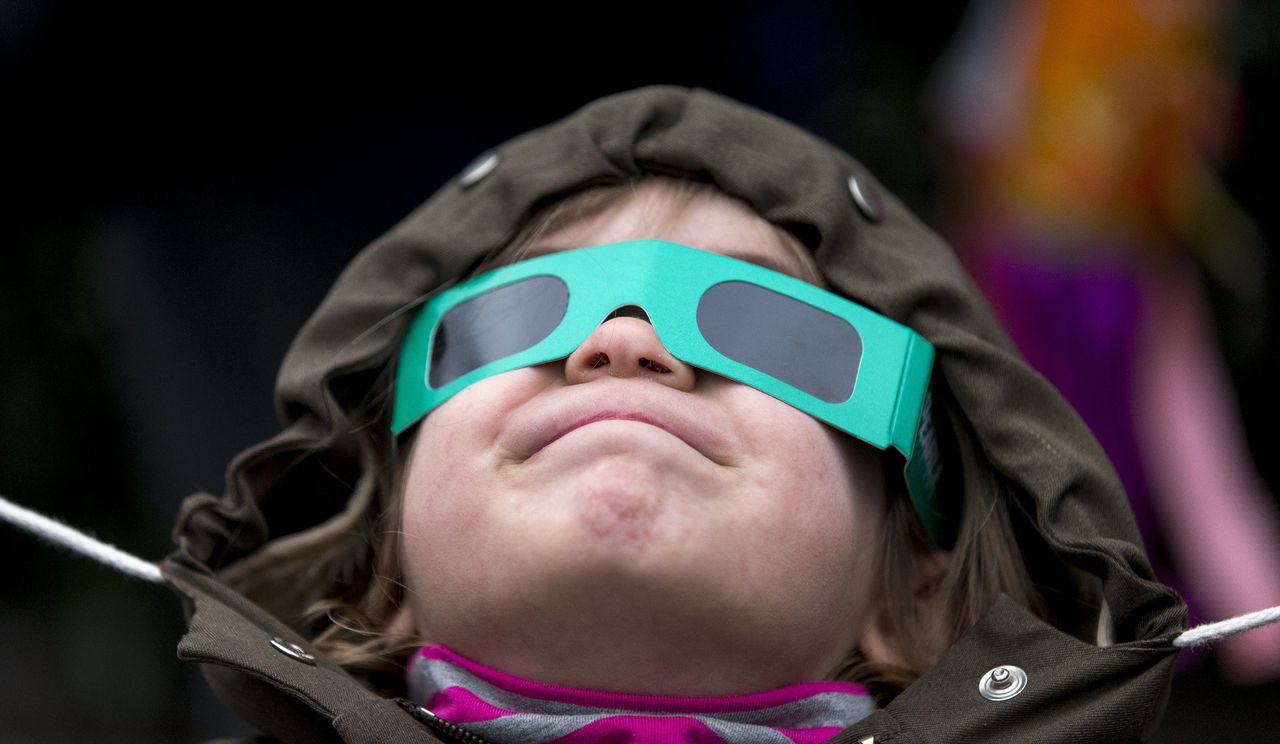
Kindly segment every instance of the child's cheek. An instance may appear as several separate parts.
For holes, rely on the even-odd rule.
[[[788,559],[800,562],[831,560],[842,571],[848,566],[845,556],[860,551],[878,526],[883,490],[879,455],[865,445],[781,401],[747,387],[736,391],[734,406],[759,425],[743,427],[748,433],[747,445],[760,471],[759,488],[771,501],[764,514],[775,521],[774,532],[780,537],[789,530],[789,539],[778,541],[789,552]]]
[[[536,392],[544,376],[535,369],[521,369],[495,376],[469,386],[430,413],[422,423],[407,475],[402,507],[406,536],[406,559],[416,564],[458,559],[473,551],[483,549],[488,538],[487,525],[492,524],[488,512],[493,503],[495,458],[502,425],[509,413]]]

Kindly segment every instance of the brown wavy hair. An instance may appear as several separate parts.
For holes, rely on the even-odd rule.
[[[974,436],[943,385],[934,385],[935,407],[950,459],[943,497],[960,504],[956,541],[944,570],[924,580],[920,558],[930,551],[928,539],[906,492],[900,457],[886,452],[884,516],[876,594],[882,602],[878,618],[903,663],[897,665],[870,661],[855,647],[829,678],[860,682],[884,705],[933,664],[1003,593],[1043,617],[1048,607],[1030,576],[1014,523],[1021,501],[981,453]],[[382,511],[365,521],[368,572],[344,582],[327,598],[310,605],[303,618],[315,646],[374,690],[388,696],[403,695],[404,662],[423,640],[392,624],[405,595],[401,559],[400,505],[414,429],[389,443],[386,472],[379,475]],[[475,267],[476,273],[520,260],[539,236],[607,211],[633,195],[638,183],[591,187],[541,209],[509,243]],[[673,216],[701,195],[720,192],[709,184],[661,176],[644,177],[661,196],[649,218],[657,224]],[[827,287],[806,246],[780,227],[775,229],[800,259],[806,281]],[[369,411],[369,420],[383,423],[386,410]],[[375,399],[384,410],[388,399],[384,390]],[[937,622],[939,609],[947,622]],[[380,384],[391,384],[385,375]]]

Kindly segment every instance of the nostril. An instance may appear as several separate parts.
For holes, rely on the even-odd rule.
[[[646,358],[640,358],[640,366],[649,368],[658,373],[668,373],[672,370],[657,362]]]
[[[590,361],[590,368],[595,369],[609,364],[609,358],[607,354],[603,352],[598,352]]]

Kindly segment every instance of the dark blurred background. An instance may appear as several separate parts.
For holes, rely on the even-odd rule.
[[[221,490],[224,466],[237,451],[276,432],[271,396],[276,368],[290,340],[348,260],[483,150],[607,93],[656,82],[708,87],[783,116],[848,149],[929,222],[934,218],[946,157],[926,90],[969,4],[767,2],[592,4],[386,12],[348,4],[331,11],[206,3],[90,3],[0,0],[4,213],[0,236],[0,494],[65,520],[143,557],[157,559],[169,550],[168,529],[185,494]],[[173,656],[183,623],[176,598],[0,527],[0,552],[11,574],[0,596],[0,742],[193,741],[245,731]],[[1231,145],[1218,164],[1223,183],[1258,225],[1266,245],[1277,245],[1277,87],[1280,11],[1273,2],[1241,2],[1224,30],[1225,61],[1241,91]],[[1217,326],[1253,331],[1218,336],[1241,407],[1250,452],[1272,494],[1280,484],[1277,377],[1274,273],[1264,264],[1265,301],[1244,305],[1206,280]],[[1277,684],[1231,688],[1209,660],[1188,670],[1177,684],[1163,741],[1253,740],[1277,722]]]

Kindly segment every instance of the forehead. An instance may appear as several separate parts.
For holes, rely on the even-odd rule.
[[[636,186],[632,194],[601,212],[544,233],[530,242],[526,257],[583,247],[639,239],[657,239],[670,241],[745,260],[810,281],[820,276],[812,262],[798,245],[793,245],[781,230],[756,214],[747,203],[711,188],[699,189],[686,198],[675,199],[660,187],[641,183]]]

